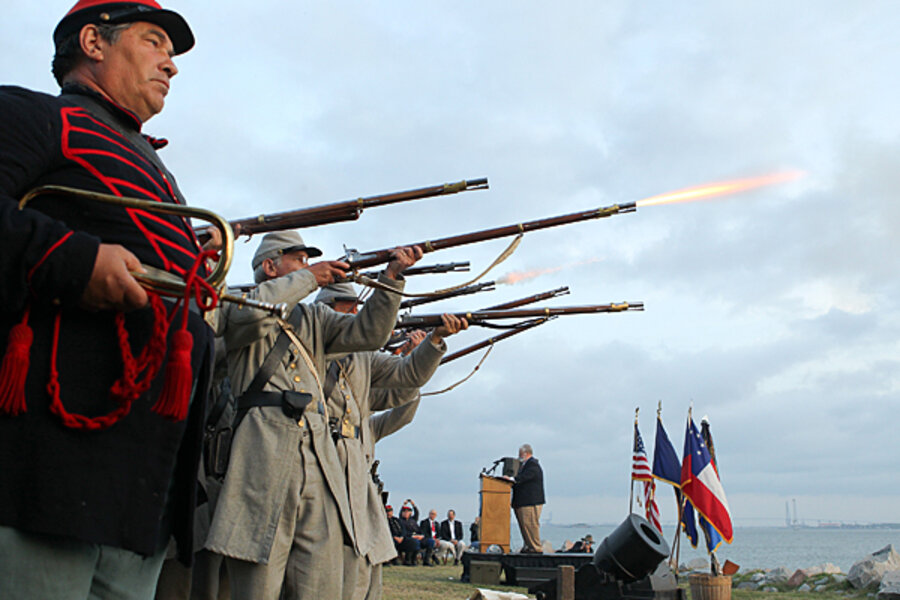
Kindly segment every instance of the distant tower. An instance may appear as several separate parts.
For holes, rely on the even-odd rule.
[[[797,516],[797,511],[796,498],[792,499],[793,505],[793,525],[796,525],[795,526],[799,524]]]
[[[791,524],[789,504],[789,503],[786,499],[785,504],[786,515],[785,520],[785,526],[790,528]]]

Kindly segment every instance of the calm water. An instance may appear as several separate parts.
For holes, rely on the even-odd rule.
[[[722,564],[727,558],[740,565],[742,569],[786,567],[791,570],[820,565],[827,562],[833,563],[846,574],[854,563],[868,554],[891,544],[900,552],[900,529],[847,529],[754,527],[736,529],[732,545],[723,544],[716,554]],[[565,540],[576,541],[588,533],[592,534],[596,544],[614,530],[617,525],[572,526],[542,525],[541,537],[548,540],[558,549]],[[706,558],[706,552],[691,547],[683,536],[679,562],[684,563],[694,558]],[[518,549],[522,546],[516,523],[512,520],[512,549]],[[665,533],[666,541],[671,545],[674,526],[667,526]]]

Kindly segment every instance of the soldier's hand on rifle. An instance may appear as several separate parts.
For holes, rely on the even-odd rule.
[[[406,333],[406,340],[393,354],[406,356],[422,342],[427,336],[426,332],[422,330],[414,330]]]
[[[385,275],[391,279],[396,279],[404,270],[417,262],[423,255],[422,249],[418,246],[397,247],[391,250],[392,259],[385,270]]]
[[[433,330],[431,335],[433,343],[440,344],[444,337],[448,337],[468,328],[468,323],[466,319],[450,314],[445,314],[440,315],[444,324]]]
[[[201,237],[209,237],[203,244],[201,249],[205,251],[212,250],[221,250],[223,244],[223,240],[221,232],[217,227],[210,226],[198,234]]]
[[[335,280],[341,280],[345,278],[349,268],[348,264],[342,261],[320,261],[305,267],[315,276],[317,284],[321,287],[335,282]]]
[[[81,305],[88,310],[112,310],[126,311],[144,307],[148,302],[147,293],[130,272],[146,272],[135,255],[120,245],[108,244],[100,244],[90,279],[81,297]]]

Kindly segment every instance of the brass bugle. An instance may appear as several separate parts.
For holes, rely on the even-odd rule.
[[[34,188],[25,194],[19,202],[20,211],[32,200],[45,195],[66,196],[128,208],[135,208],[150,212],[203,220],[213,225],[220,231],[222,238],[222,245],[219,258],[212,272],[206,277],[206,281],[217,293],[220,300],[231,302],[273,313],[284,318],[289,312],[289,307],[284,304],[273,304],[224,293],[226,275],[231,266],[233,257],[234,233],[227,220],[210,210],[178,204],[152,201],[103,193],[56,185],[45,185]],[[144,288],[162,295],[177,297],[185,295],[185,282],[176,275],[154,267],[142,265],[146,272],[132,272],[131,274]]]

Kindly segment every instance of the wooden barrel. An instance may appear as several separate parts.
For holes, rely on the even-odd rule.
[[[689,579],[692,600],[731,600],[732,581],[730,576],[715,576],[711,574],[690,574]]]

